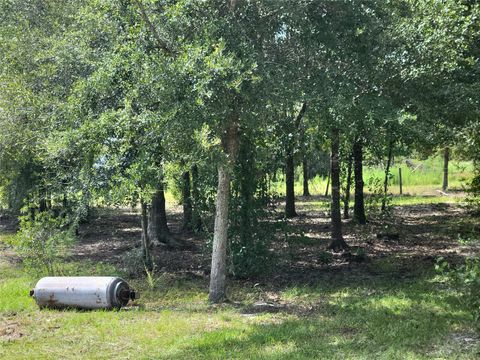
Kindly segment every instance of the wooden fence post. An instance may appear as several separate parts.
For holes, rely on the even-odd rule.
[[[399,169],[399,191],[401,196],[403,194],[402,183],[402,174],[400,166]]]
[[[328,175],[326,188],[325,193],[325,197],[327,197],[329,192],[330,178],[330,174],[331,176],[330,172]]]

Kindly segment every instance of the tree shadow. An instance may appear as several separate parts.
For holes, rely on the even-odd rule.
[[[323,299],[321,304],[308,313],[296,312],[289,309],[266,318],[253,319],[248,327],[236,329],[228,327],[205,333],[180,346],[175,356],[179,358],[240,358],[244,359],[347,358],[416,358],[445,356],[445,351],[451,351],[455,358],[461,358],[462,354],[474,357],[480,349],[480,341],[473,332],[473,323],[468,313],[457,302],[454,295],[445,292],[438,302],[438,285],[428,283],[429,277],[425,276],[411,281],[400,281],[396,284],[386,283],[379,284],[369,280],[363,284],[355,283],[320,286],[316,288],[303,289],[304,293]],[[466,351],[464,344],[452,335],[462,329],[475,338],[475,345]],[[297,294],[302,299],[302,291]]]

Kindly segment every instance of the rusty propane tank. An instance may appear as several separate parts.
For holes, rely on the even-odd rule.
[[[139,298],[139,294],[132,289],[123,279],[116,277],[98,277],[94,276],[90,277],[45,277],[39,280],[34,289],[30,291],[30,295],[34,298],[37,304],[41,308],[66,308],[70,307],[84,309],[107,309],[120,308],[127,305],[130,300],[134,300]]]

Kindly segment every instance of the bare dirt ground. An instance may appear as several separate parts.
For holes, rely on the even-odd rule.
[[[461,205],[447,204],[431,204],[400,206],[394,207],[390,216],[382,220],[372,217],[367,225],[356,225],[350,220],[344,220],[345,239],[351,247],[350,254],[331,254],[325,261],[325,255],[330,235],[330,227],[328,213],[323,210],[313,210],[309,205],[310,201],[319,199],[301,198],[298,207],[298,217],[289,221],[292,231],[287,238],[282,235],[272,244],[271,251],[274,258],[274,275],[270,274],[250,280],[272,282],[277,285],[284,285],[290,283],[314,283],[318,277],[328,276],[331,271],[360,271],[373,276],[377,273],[386,271],[385,267],[371,266],[382,260],[395,258],[395,266],[388,269],[392,276],[406,277],[425,268],[432,269],[437,258],[441,256],[452,262],[459,262],[463,257],[478,253],[479,248],[461,245],[461,241],[480,237],[480,220],[472,216]],[[138,212],[134,209],[98,209],[89,224],[82,225],[78,242],[72,253],[74,259],[85,259],[121,265],[125,262],[129,251],[140,245],[140,220]],[[178,249],[162,245],[155,247],[153,252],[158,269],[163,273],[206,277],[209,272],[209,254],[204,245],[205,240],[194,234],[181,231],[181,218],[180,208],[169,208],[169,226],[175,239],[179,239],[188,246]]]

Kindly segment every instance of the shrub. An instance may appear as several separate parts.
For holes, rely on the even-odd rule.
[[[352,254],[353,260],[357,261],[358,262],[363,262],[367,261],[368,257],[367,253],[365,249],[366,248],[359,247],[355,247],[357,248],[352,249]]]
[[[145,263],[144,258],[143,251],[141,247],[137,247],[130,250],[124,253],[121,260],[122,264],[121,270],[129,277],[136,276],[144,272],[145,270]]]
[[[230,259],[230,265],[229,270],[236,278],[246,278],[250,276],[259,274],[268,270],[272,259],[273,254],[269,252],[268,247],[271,242],[277,230],[274,225],[265,222],[252,224],[247,228],[242,228],[236,224],[230,228],[231,239],[228,251]]]
[[[36,215],[34,221],[28,216],[22,217],[20,221],[20,230],[15,239],[15,246],[17,251],[20,256],[27,271],[33,275],[38,276],[63,274],[63,261],[69,249],[75,240],[74,229],[66,226],[66,220],[62,218],[54,217],[51,212],[43,212]]]
[[[369,215],[389,216],[391,214],[392,206],[392,195],[389,193],[385,194],[384,192],[383,183],[381,179],[375,177],[371,177],[368,181],[368,188],[370,195],[365,198],[365,206],[366,210]],[[385,207],[384,211],[381,210],[382,202],[385,202]]]
[[[459,299],[463,305],[470,309],[476,321],[480,320],[480,258],[476,257],[466,259],[464,264],[456,267],[451,266],[445,259],[439,258],[435,266],[436,271],[441,275],[445,276],[446,280],[453,286],[460,291],[462,295]]]
[[[321,251],[318,256],[318,261],[322,264],[327,265],[333,262],[333,254],[327,251]]]
[[[231,215],[229,221],[229,237],[230,241],[228,250],[229,260],[229,270],[235,277],[244,278],[266,272],[273,258],[269,248],[279,229],[278,225],[267,220],[273,215],[273,203],[268,193],[267,178],[258,174],[265,173],[254,160],[256,156],[256,146],[243,137],[240,145],[237,163],[233,172],[232,195],[229,205]]]
[[[469,195],[467,199],[468,204],[472,211],[473,211],[477,214],[480,214],[480,170],[477,170],[475,176],[471,182],[469,187],[468,189],[468,193]]]

